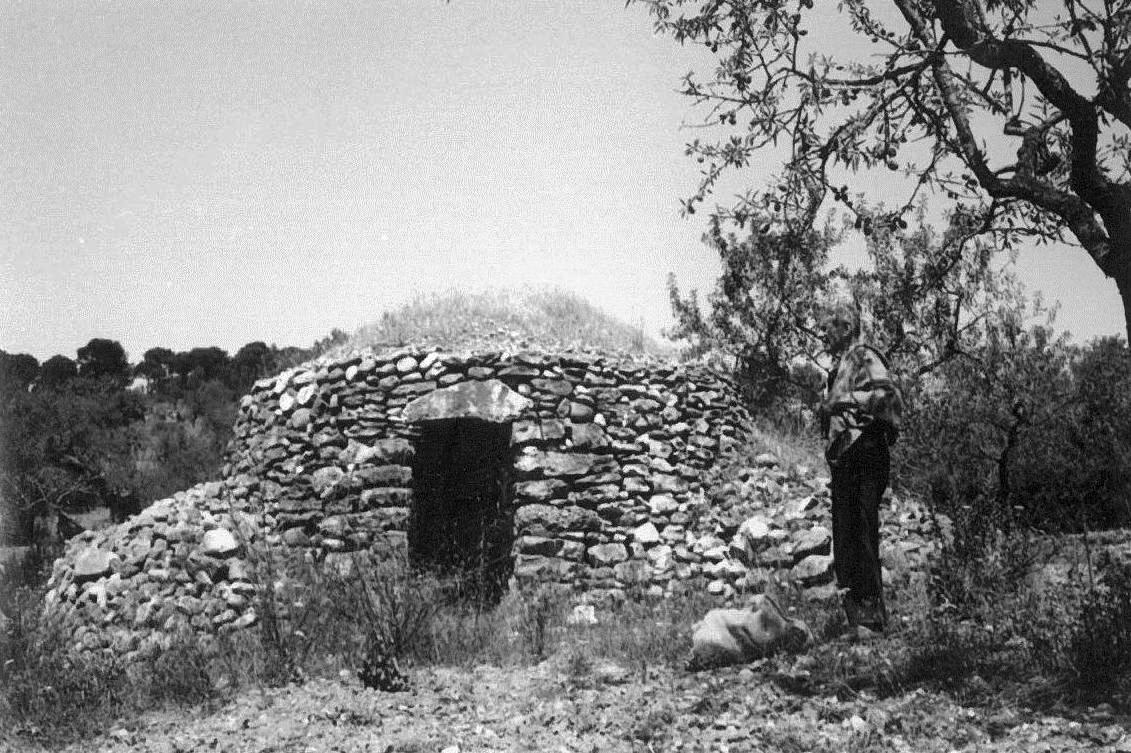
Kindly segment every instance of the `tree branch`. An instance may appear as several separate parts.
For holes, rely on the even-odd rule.
[[[967,113],[952,81],[953,75],[945,59],[935,64],[933,72],[949,116],[957,131],[962,155],[982,187],[994,198],[1020,198],[1060,217],[1105,273],[1114,276],[1116,272],[1109,235],[1097,214],[1110,226],[1118,224],[1131,225],[1128,210],[1097,165],[1098,120],[1095,106],[1072,88],[1061,72],[1048,64],[1030,45],[1014,40],[997,40],[987,29],[976,0],[937,0],[935,7],[942,27],[958,48],[967,53],[972,61],[990,69],[1015,68],[1034,82],[1043,96],[1067,118],[1071,126],[1072,149],[1071,184],[1075,194],[1060,189],[1030,174],[1020,174],[1006,181],[990,170],[974,136]],[[910,0],[895,0],[898,8],[921,39],[929,38],[927,24]]]

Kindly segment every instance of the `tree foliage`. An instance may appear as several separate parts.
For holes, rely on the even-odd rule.
[[[822,312],[832,301],[850,298],[865,314],[865,335],[905,380],[907,389],[951,358],[975,348],[990,330],[1017,317],[1026,300],[1007,268],[994,264],[994,252],[957,220],[940,234],[923,223],[920,212],[913,230],[878,229],[869,236],[862,266],[851,268],[831,263],[833,248],[843,235],[829,230],[777,228],[740,237],[734,232],[723,234],[721,221],[713,217],[705,240],[721,257],[724,270],[708,300],[709,312],[705,316],[694,291],[684,298],[672,280],[668,280],[676,325],[670,333],[691,343],[693,352],[721,348],[735,356],[752,394],[765,400],[790,392],[814,400],[825,379],[818,375],[834,365],[825,359],[817,327]]]
[[[176,353],[170,349],[163,347],[154,347],[144,352],[142,362],[137,365],[134,370],[135,374],[154,380],[160,380],[168,378],[173,371],[172,367]]]
[[[836,206],[865,236],[883,228],[901,231],[924,195],[943,200],[979,234],[1005,249],[1023,241],[1067,241],[1083,247],[1103,272],[1116,281],[1131,321],[1131,0],[1067,0],[1056,7],[1028,0],[844,0],[835,5],[804,0],[637,0],[649,6],[658,31],[709,50],[718,64],[706,77],[688,73],[682,91],[705,109],[704,123],[722,129],[722,137],[690,142],[687,152],[704,165],[697,191],[683,205],[693,213],[730,172],[749,167],[766,156],[780,161],[781,171],[764,186],[751,188],[731,206],[715,209],[715,217],[757,234],[785,228],[792,234],[813,226],[821,211]],[[865,191],[861,174],[871,174]]]
[[[40,366],[34,356],[0,353],[0,540],[42,544],[55,532],[45,530],[58,512],[73,513],[106,506],[117,519],[136,511],[140,505],[217,476],[235,418],[238,400],[256,380],[311,359],[342,342],[345,335],[337,330],[308,348],[281,348],[256,341],[243,346],[234,358],[218,347],[199,347],[180,352],[159,346],[146,351],[140,364],[131,367],[121,344],[111,339],[95,338],[77,350],[76,360],[57,354]],[[125,389],[130,373],[150,380],[142,392]]]
[[[128,378],[130,371],[125,350],[119,342],[103,338],[93,338],[88,343],[77,350],[77,362],[79,375],[85,378],[95,379],[104,377],[123,382]]]
[[[9,532],[26,541],[32,540],[36,521],[60,510],[80,510],[99,505],[115,508],[126,495],[123,459],[130,457],[128,427],[144,415],[144,406],[139,396],[123,390],[112,377],[75,379],[58,388],[44,388],[10,394],[0,401],[0,497],[6,508],[1,515],[9,527]]]
[[[36,358],[28,354],[8,354],[0,349],[0,394],[5,394],[25,390],[38,378],[41,366]]]
[[[1126,396],[1131,389],[1131,364],[1126,345],[1118,338],[1103,339],[1088,346],[1071,346],[1043,325],[1025,329],[1017,325],[999,328],[971,354],[948,361],[920,394],[917,409],[908,416],[902,478],[906,484],[932,499],[956,520],[969,504],[993,511],[996,524],[1021,524],[1052,530],[1119,527],[1131,523],[1131,404]]]
[[[75,361],[63,355],[55,355],[43,363],[40,373],[38,385],[46,387],[58,387],[78,377],[78,368]]]

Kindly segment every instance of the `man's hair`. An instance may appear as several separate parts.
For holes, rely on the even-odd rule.
[[[852,336],[855,341],[860,338],[862,330],[862,318],[861,313],[857,307],[849,303],[842,301],[829,305],[822,314],[821,319],[822,324],[835,319],[839,319],[850,323],[852,328]]]

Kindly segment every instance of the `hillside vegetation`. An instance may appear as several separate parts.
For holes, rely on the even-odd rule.
[[[191,635],[170,635],[167,647],[142,668],[111,654],[75,653],[68,632],[44,619],[42,587],[13,578],[0,584],[0,740],[20,749],[82,740],[120,726],[97,743],[105,750],[130,750],[155,737],[177,748],[263,749],[258,737],[325,735],[352,749],[361,739],[381,750],[439,750],[451,742],[474,749],[512,750],[532,738],[506,714],[482,718],[467,703],[506,694],[512,712],[530,717],[539,740],[558,734],[606,750],[686,750],[755,747],[789,750],[1028,750],[1035,742],[1072,750],[1129,742],[1119,726],[1131,720],[1131,560],[1117,530],[1098,538],[1056,534],[1123,522],[1128,372],[1126,346],[1116,340],[1073,349],[1041,330],[995,330],[938,369],[916,393],[904,439],[897,447],[897,498],[919,488],[936,522],[926,566],[913,571],[890,560],[887,584],[893,623],[881,638],[858,644],[847,635],[835,591],[813,599],[787,581],[764,586],[814,629],[815,643],[800,653],[771,656],[743,668],[690,673],[685,666],[693,625],[712,604],[703,585],[658,602],[639,592],[596,611],[597,623],[570,621],[575,599],[547,589],[513,592],[496,607],[468,599],[466,583],[396,563],[358,563],[351,573],[266,550],[257,564],[259,626],[208,644]],[[319,352],[427,341],[488,348],[560,347],[649,354],[663,349],[568,293],[447,294],[418,299],[347,340],[339,332]],[[44,386],[25,368],[25,382],[8,375],[4,407],[35,443],[7,434],[7,452],[42,448],[19,456],[29,487],[54,479],[67,492],[69,458],[88,458],[95,474],[119,452],[131,465],[144,399],[124,393],[124,375],[78,375]],[[712,488],[734,487],[772,505],[775,473],[823,483],[824,463],[801,385],[761,403],[760,425],[741,455],[703,480]],[[196,418],[213,414],[217,424],[239,393],[201,368],[184,373],[158,370],[157,393],[197,400]],[[386,695],[358,686],[363,669],[397,660],[417,695]],[[210,707],[249,709],[257,697],[280,705],[255,719],[207,715]],[[173,468],[184,444],[172,431],[149,471]],[[906,509],[892,502],[883,535],[890,542]],[[112,394],[132,408],[130,415],[114,415]],[[768,451],[778,458],[772,473],[757,458]],[[404,709],[448,723],[423,724]],[[209,472],[194,454],[192,474]],[[184,708],[200,709],[199,719],[185,719]],[[67,420],[72,404],[86,419]],[[66,508],[69,496],[43,502]],[[1020,411],[1007,398],[1026,395]]]

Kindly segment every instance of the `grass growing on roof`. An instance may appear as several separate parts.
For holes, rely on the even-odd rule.
[[[347,347],[392,346],[409,343],[431,343],[447,345],[481,345],[492,342],[511,345],[532,345],[565,349],[594,349],[660,356],[670,355],[671,349],[644,334],[642,328],[619,321],[574,293],[555,288],[526,288],[521,290],[493,290],[470,292],[457,290],[421,295],[398,309],[385,312],[378,321],[360,328],[352,337]]]

